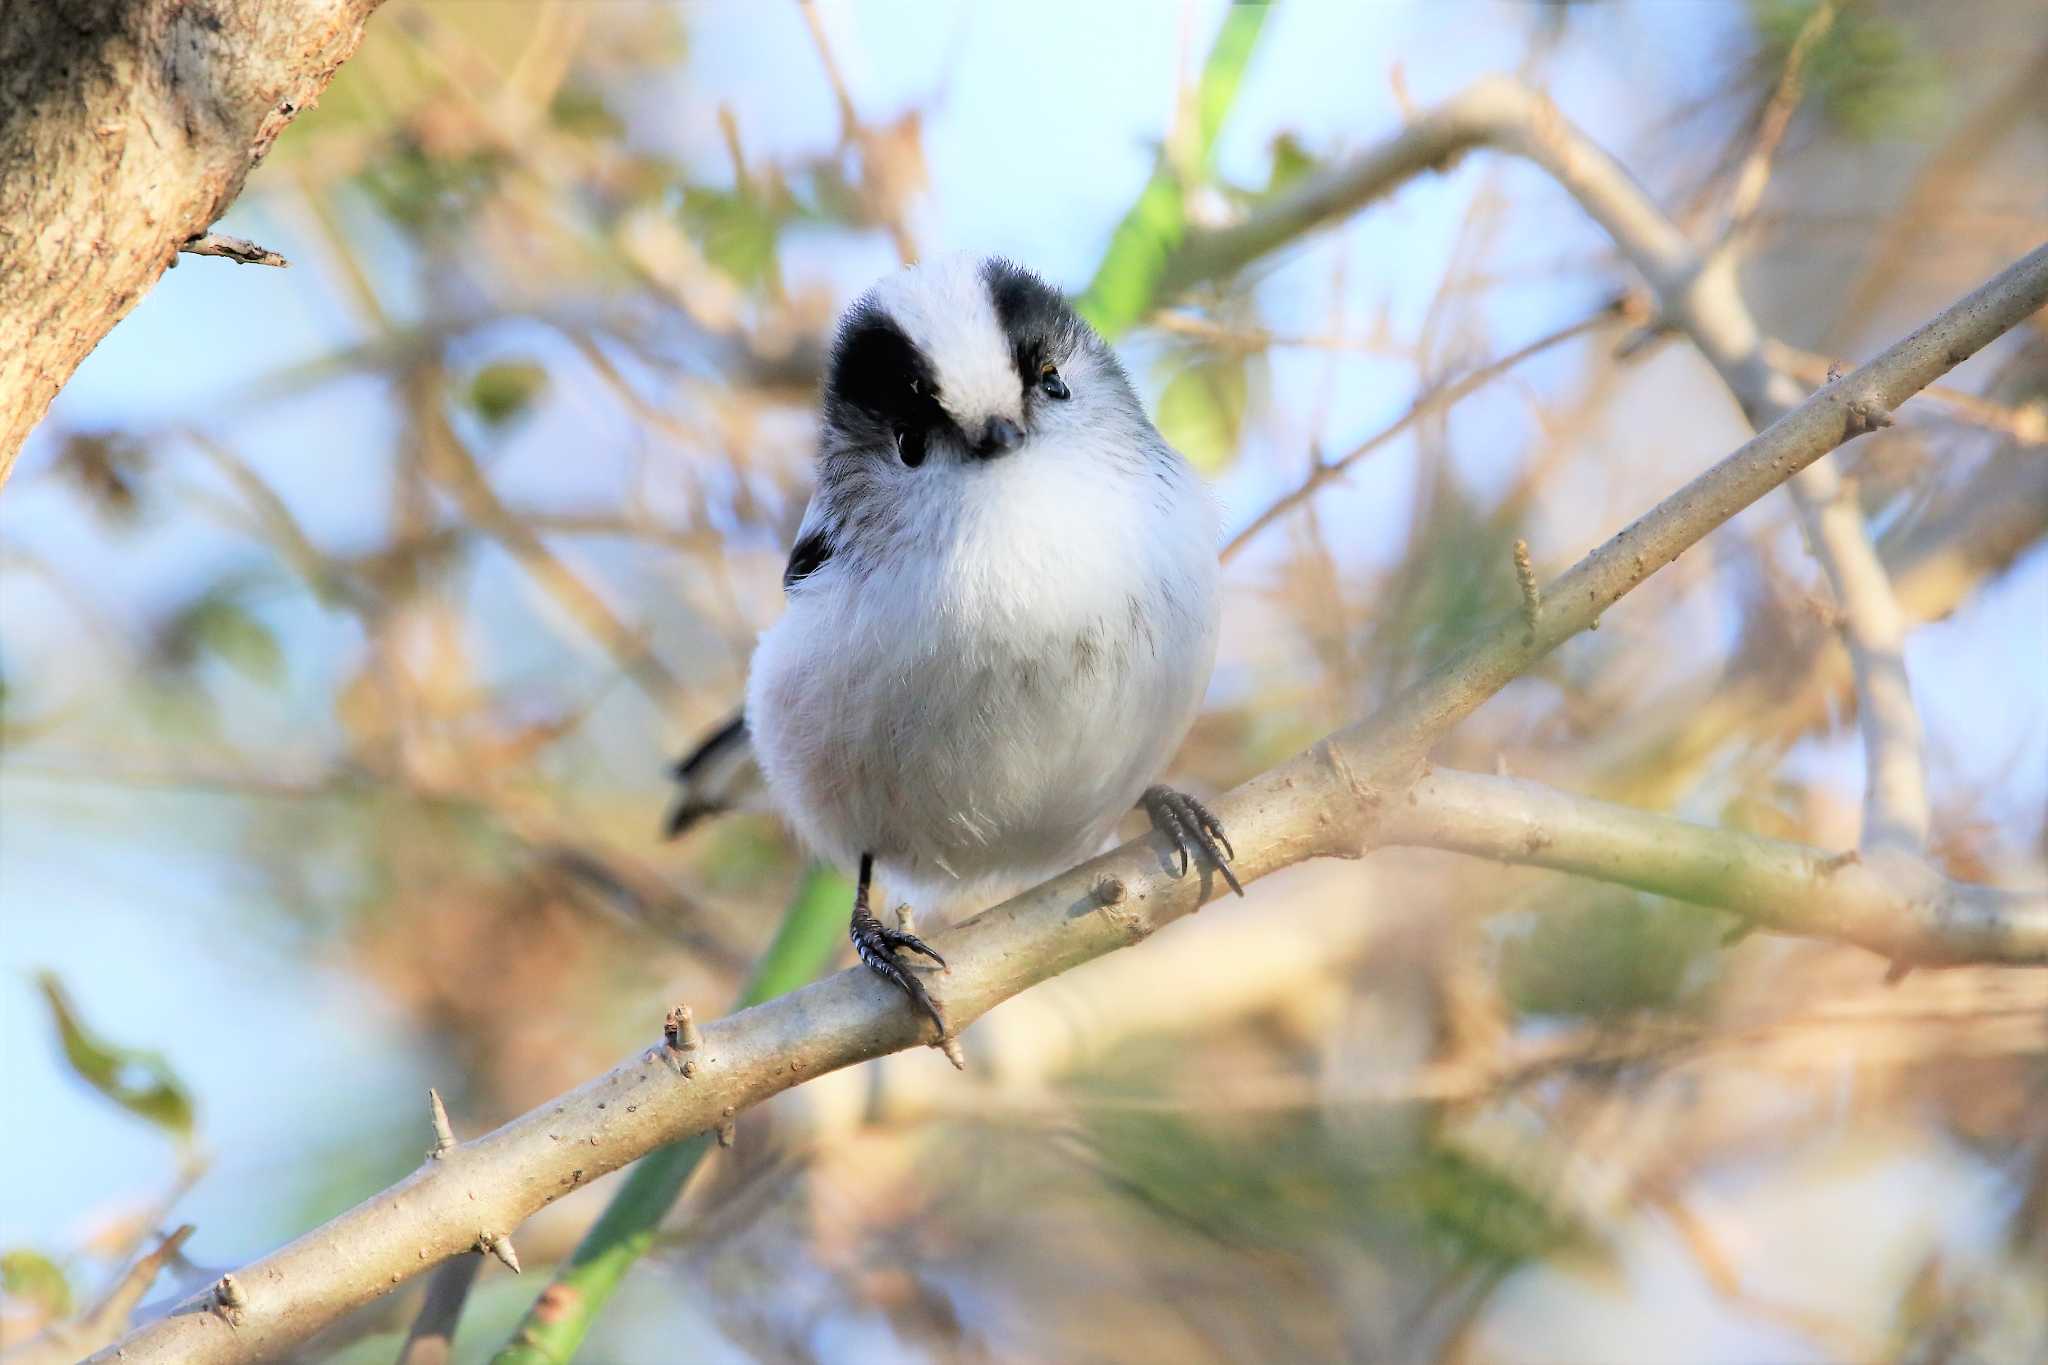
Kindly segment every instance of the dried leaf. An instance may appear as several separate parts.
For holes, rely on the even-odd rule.
[[[1201,471],[1211,474],[1229,462],[1238,450],[1249,396],[1249,356],[1218,354],[1204,355],[1173,374],[1159,397],[1156,420],[1161,433]]]

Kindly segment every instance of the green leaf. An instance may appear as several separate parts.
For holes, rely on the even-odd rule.
[[[1187,233],[1186,197],[1188,190],[1163,154],[1152,176],[1114,233],[1097,273],[1074,306],[1104,336],[1113,340],[1153,310],[1170,258]],[[1270,6],[1263,4],[1231,5],[1206,60],[1196,95],[1197,122],[1192,170],[1206,180],[1214,163],[1215,139],[1235,97]]]
[[[116,1046],[90,1032],[75,1010],[59,978],[46,971],[37,978],[57,1028],[64,1056],[74,1072],[88,1085],[124,1109],[185,1140],[191,1138],[195,1113],[187,1091],[160,1053]]]
[[[1934,118],[1943,95],[1941,68],[1916,35],[1900,22],[1868,8],[1843,4],[1825,35],[1807,55],[1803,77],[1805,95],[1839,131],[1854,139],[1872,140],[1906,133]],[[1755,0],[1752,7],[1763,48],[1763,66],[1774,80],[1818,0]]]
[[[505,156],[490,149],[446,154],[427,151],[412,135],[401,135],[360,171],[356,180],[379,210],[395,223],[416,235],[448,230],[465,223],[495,186]]]
[[[187,609],[171,627],[174,657],[190,658],[201,652],[213,655],[251,681],[274,688],[285,681],[285,665],[282,649],[271,629],[224,591],[211,591]]]
[[[527,412],[546,387],[548,379],[546,368],[536,363],[523,361],[502,361],[484,365],[472,378],[465,396],[467,402],[487,424],[496,427],[509,423]]]
[[[1506,1269],[1583,1240],[1584,1232],[1543,1190],[1448,1146],[1432,1144],[1421,1151],[1416,1162],[1383,1185],[1388,1210],[1411,1224],[1415,1235],[1454,1264]]]
[[[730,190],[694,186],[684,190],[680,209],[683,225],[712,265],[745,289],[779,288],[779,237],[786,225],[810,215],[778,182],[763,188],[744,186]]]
[[[1317,170],[1320,164],[1292,131],[1283,131],[1271,144],[1272,162],[1264,194],[1269,195],[1285,190]]]
[[[601,91],[582,84],[565,84],[555,95],[548,112],[550,121],[558,128],[574,136],[595,140],[619,142],[625,138],[625,124],[608,105]]]
[[[0,1288],[9,1296],[34,1305],[44,1320],[62,1320],[71,1316],[74,1306],[74,1295],[64,1270],[48,1257],[31,1249],[22,1248],[0,1253]]]
[[[1226,464],[1238,450],[1249,395],[1248,357],[1242,354],[1212,353],[1201,356],[1172,374],[1158,400],[1156,420],[1159,431],[1201,471],[1211,474]]]
[[[1715,917],[1645,894],[1605,889],[1572,892],[1570,903],[1536,913],[1530,932],[1505,943],[1499,960],[1503,990],[1514,1009],[1527,1014],[1603,1018],[1643,1011],[1681,1007],[1693,1000],[1718,947],[1721,928]]]

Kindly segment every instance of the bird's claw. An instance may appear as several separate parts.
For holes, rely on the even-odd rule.
[[[1224,832],[1221,822],[1197,798],[1162,785],[1147,789],[1141,802],[1155,827],[1172,842],[1179,856],[1178,876],[1185,876],[1192,865],[1192,854],[1197,848],[1212,863],[1233,892],[1242,898],[1244,891],[1229,864],[1235,857],[1234,849]]]
[[[942,957],[915,935],[886,928],[862,905],[857,905],[850,928],[850,937],[858,955],[866,966],[902,991],[914,1006],[932,1020],[942,1038],[950,1034],[948,1023],[920,980],[895,954],[898,949],[919,953],[933,960],[943,969],[946,964]]]

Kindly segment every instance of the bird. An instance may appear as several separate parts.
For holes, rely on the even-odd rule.
[[[1199,856],[1242,897],[1225,828],[1201,800],[1158,781],[1194,721],[1213,671],[1219,629],[1219,510],[1205,482],[1152,424],[1114,351],[1045,278],[1006,259],[953,253],[911,264],[878,282],[842,313],[825,368],[815,486],[782,575],[786,609],[757,639],[741,710],[675,765],[669,836],[762,790],[810,849],[858,875],[848,932],[858,956],[948,1038],[949,1024],[910,957],[945,960],[907,928],[886,927],[869,907],[875,872],[920,915],[1010,895],[1098,853],[1126,812],[1141,807],[1174,848],[1181,877]]]

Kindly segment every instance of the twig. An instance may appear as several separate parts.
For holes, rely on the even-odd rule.
[[[842,138],[860,151],[863,184],[871,204],[891,238],[900,261],[907,265],[919,258],[918,244],[906,218],[902,192],[886,159],[897,155],[861,120],[844,77],[834,56],[815,0],[802,0],[799,6],[814,43],[840,114]]]
[[[452,1357],[452,1343],[466,1299],[482,1263],[481,1256],[465,1254],[442,1262],[430,1280],[426,1298],[410,1329],[396,1365],[445,1365]]]
[[[439,366],[424,365],[416,378],[413,399],[420,425],[423,463],[430,476],[447,490],[473,524],[499,542],[555,601],[658,703],[667,704],[681,693],[680,679],[651,651],[646,635],[629,627],[582,577],[569,567],[534,530],[512,516],[441,409]]]
[[[1812,50],[1830,31],[1838,14],[1838,0],[1820,0],[1805,20],[1788,51],[1777,85],[1763,111],[1754,145],[1737,173],[1729,204],[1727,223],[1719,238],[1724,248],[1733,247],[1749,227],[1773,172],[1775,158],[1804,93],[1804,69]]]
[[[210,232],[187,239],[178,249],[185,254],[226,258],[241,264],[260,265],[281,268],[288,267],[289,261],[277,252],[246,239],[218,233]]]
[[[1922,753],[1923,728],[1912,697],[1903,655],[1906,622],[1858,505],[1853,482],[1842,478],[1831,462],[1804,469],[1790,484],[1814,551],[1834,589],[1852,669],[1866,760],[1864,816],[1861,843],[1868,848],[1895,847],[1917,852],[1925,846],[1931,813]],[[1865,424],[1873,419],[1852,409],[1852,420]]]
[[[234,1331],[209,1312],[174,1312],[132,1333],[121,1346],[126,1365],[173,1361],[201,1364],[271,1358],[421,1267],[471,1246],[480,1220],[510,1228],[553,1198],[679,1137],[715,1129],[726,1117],[816,1075],[925,1042],[922,1024],[874,974],[857,967],[703,1028],[705,1049],[719,1063],[688,1085],[646,1053],[460,1148],[461,1165],[431,1161],[400,1183],[242,1270],[266,1291]],[[1865,400],[1890,409],[2048,302],[2048,246],[2021,260],[1853,374],[1823,389],[1596,550],[1546,589],[1547,608],[1532,640],[1518,612],[1481,631],[1446,664],[1364,722],[1329,740],[1364,783],[1389,793],[1380,808],[1398,805],[1423,755],[1452,725],[1702,537],[1842,441],[1850,404]],[[1155,928],[1194,911],[1212,883],[1175,877],[1142,839],[1052,879],[938,936],[952,967],[947,1002],[957,1025],[966,1025],[1010,995],[1132,942],[1128,927],[1100,914],[1075,914],[1104,876],[1116,876],[1130,893],[1122,916]],[[1372,838],[1370,823],[1313,750],[1255,778],[1217,801],[1218,814],[1232,829],[1243,881],[1318,856],[1356,856]],[[1999,933],[1983,918],[1957,925],[1954,938],[1913,944],[1934,960],[2040,960],[2045,945],[2015,922]],[[1857,938],[1865,926],[1808,919],[1829,938]]]
[[[176,1256],[195,1228],[186,1223],[163,1237],[154,1249],[137,1260],[97,1304],[73,1321],[54,1324],[35,1337],[6,1351],[6,1365],[63,1365],[104,1347],[127,1331],[135,1309],[170,1259]]]
[[[1267,506],[1224,545],[1220,556],[1226,562],[1263,530],[1368,455],[1388,444],[1431,414],[1445,410],[1534,356],[1605,325],[1620,313],[1624,304],[1618,299],[1590,315],[1547,334],[1459,378],[1433,388],[1417,397],[1399,418],[1336,459],[1314,464],[1305,480]]]
[[[1338,332],[1287,334],[1256,326],[1235,327],[1185,310],[1160,310],[1147,319],[1147,325],[1156,330],[1208,342],[1220,349],[1238,352],[1257,352],[1272,349],[1302,349],[1406,357],[1409,353],[1381,330],[1367,336],[1354,336]]]

